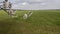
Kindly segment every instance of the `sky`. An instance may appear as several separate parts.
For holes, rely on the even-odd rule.
[[[60,0],[10,0],[8,1],[12,3],[12,8],[18,9],[29,10],[37,10],[50,9],[60,9]],[[0,2],[4,1],[5,0],[0,0]]]

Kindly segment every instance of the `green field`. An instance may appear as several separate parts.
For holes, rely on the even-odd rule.
[[[32,16],[31,16],[27,19],[26,20],[22,18],[23,15],[28,12],[28,10],[24,10],[23,12],[23,10],[19,11],[19,9],[16,13],[16,15],[19,17],[15,18],[9,17],[4,11],[0,10],[0,34],[60,34],[60,10],[33,10],[33,12]]]

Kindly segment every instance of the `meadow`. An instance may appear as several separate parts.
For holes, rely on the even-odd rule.
[[[26,12],[27,14],[29,10],[17,10],[16,14],[18,17],[17,18],[13,18],[7,15],[7,13],[6,13],[2,10],[0,10],[0,34],[60,34],[60,10],[32,10],[33,14],[29,17],[27,19],[23,19],[22,17]]]

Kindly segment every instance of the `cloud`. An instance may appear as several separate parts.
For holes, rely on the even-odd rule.
[[[60,0],[8,0],[13,3],[13,8],[17,8],[24,9],[55,9],[60,8]],[[3,0],[0,0],[1,1]]]
[[[27,5],[28,3],[27,2],[23,2],[22,5]]]

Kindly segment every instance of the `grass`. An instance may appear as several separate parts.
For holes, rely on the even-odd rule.
[[[25,13],[29,12],[26,10],[22,11],[24,10],[20,11],[17,11],[16,14],[18,17],[16,18],[12,18],[7,15],[4,11],[0,10],[0,34],[60,34],[60,10],[35,10],[37,11],[33,10],[33,12],[32,16],[25,20],[21,17],[25,14],[23,13]]]

